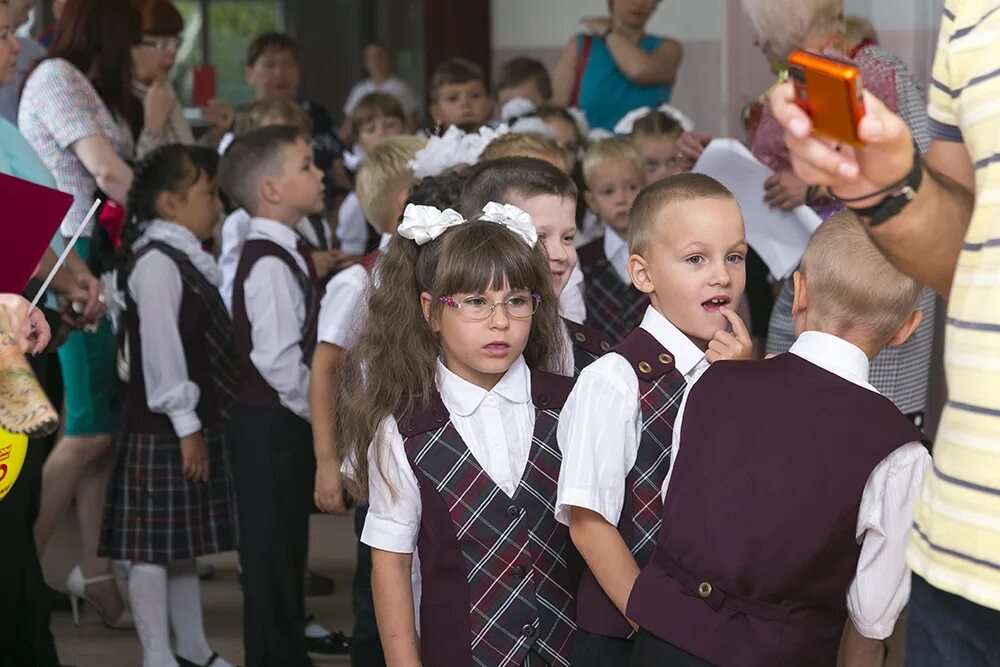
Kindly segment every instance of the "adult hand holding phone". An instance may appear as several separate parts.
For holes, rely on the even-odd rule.
[[[829,187],[840,198],[853,199],[877,192],[903,180],[913,167],[914,152],[912,137],[904,121],[867,90],[862,93],[866,111],[858,126],[858,134],[865,147],[859,148],[833,142],[813,135],[813,125],[809,115],[796,104],[796,93],[792,83],[786,83],[777,87],[770,96],[770,104],[775,117],[786,130],[785,138],[795,173],[808,184]],[[861,208],[874,205],[884,198],[884,194],[851,203],[852,207]]]

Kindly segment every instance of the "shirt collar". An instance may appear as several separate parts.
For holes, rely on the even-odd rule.
[[[640,327],[648,332],[665,348],[674,356],[675,367],[686,377],[701,364],[705,361],[705,353],[692,342],[689,337],[682,332],[672,323],[651,305],[647,309]]]
[[[609,226],[606,225],[604,235],[604,250],[607,259],[611,259],[618,254],[623,251],[627,252],[628,248],[627,242],[616,232]]]
[[[289,250],[297,252],[298,242],[298,236],[294,228],[270,219],[255,217],[251,219],[249,228],[250,232],[256,236],[263,237],[276,243]]]
[[[859,348],[844,339],[825,333],[814,331],[807,331],[800,335],[789,351],[823,369],[859,386],[877,393],[877,390],[868,382],[870,362],[866,354]]]
[[[510,403],[523,404],[531,401],[530,384],[530,373],[522,356],[518,358],[493,389],[489,392],[463,379],[448,369],[440,358],[437,363],[438,388],[443,402],[449,411],[464,417],[472,415],[488,396],[496,395]]]
[[[387,249],[388,245],[392,238],[393,234],[382,234],[380,239],[379,246],[378,245],[380,251],[384,251]]]

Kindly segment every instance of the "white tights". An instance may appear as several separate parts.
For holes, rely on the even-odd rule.
[[[129,597],[138,635],[144,651],[143,667],[178,667],[170,642],[171,626],[176,642],[176,654],[198,665],[204,665],[212,655],[204,630],[199,582],[193,560],[173,562],[167,566],[148,564],[134,564],[129,575]],[[211,667],[233,667],[220,657]]]

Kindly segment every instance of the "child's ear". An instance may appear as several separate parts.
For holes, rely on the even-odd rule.
[[[421,304],[421,308],[423,312],[424,318],[434,332],[437,333],[440,331],[440,326],[432,311],[433,300],[430,294],[426,292],[422,292],[420,296]]]
[[[260,182],[258,193],[259,204],[265,202],[273,205],[280,204],[281,200],[281,192],[275,179],[264,177]]]
[[[910,339],[922,321],[923,317],[922,311],[918,310],[914,310],[900,325],[887,343],[887,346],[892,347],[902,345]]]
[[[387,229],[385,233],[394,233],[396,225],[398,224],[402,216],[413,189],[412,185],[407,185],[399,190],[396,194],[393,203],[393,211],[394,216],[391,222],[391,229]]]
[[[154,203],[155,213],[161,218],[167,220],[176,220],[176,218],[179,202],[178,196],[174,193],[167,191],[163,191],[157,194]]]
[[[639,291],[645,294],[651,294],[655,289],[650,272],[650,266],[645,258],[638,254],[634,254],[629,257],[627,268],[633,284]]]
[[[794,293],[792,309],[792,316],[794,317],[806,311],[808,307],[808,296],[805,276],[799,271],[795,271],[792,278],[793,279]]]

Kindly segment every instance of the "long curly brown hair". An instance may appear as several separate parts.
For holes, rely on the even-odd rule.
[[[368,314],[356,344],[346,353],[343,361],[336,419],[340,456],[353,464],[354,472],[350,490],[356,498],[366,499],[370,476],[369,449],[374,447],[376,469],[392,489],[383,467],[386,445],[381,428],[388,417],[426,407],[436,390],[436,361],[443,352],[438,337],[424,317],[419,296],[425,291],[432,297],[432,318],[440,315],[440,297],[460,293],[476,293],[504,287],[529,290],[541,294],[541,302],[533,317],[528,343],[523,355],[529,368],[553,372],[560,366],[565,340],[544,252],[540,245],[532,249],[506,227],[492,222],[472,221],[452,228],[425,246],[395,235],[379,261],[367,295]]]

